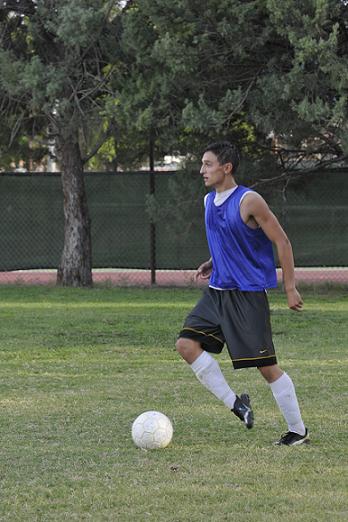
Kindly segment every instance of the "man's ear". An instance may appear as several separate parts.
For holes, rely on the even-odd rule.
[[[224,164],[224,170],[225,174],[232,174],[233,172],[233,166],[231,162]]]

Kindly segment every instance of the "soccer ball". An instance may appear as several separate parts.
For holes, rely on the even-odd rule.
[[[132,437],[136,446],[143,449],[152,449],[165,448],[171,441],[173,434],[173,427],[168,417],[161,412],[153,411],[146,411],[137,417],[132,424]]]

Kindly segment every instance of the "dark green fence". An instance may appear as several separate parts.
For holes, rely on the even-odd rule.
[[[305,175],[293,181],[289,186],[285,193],[277,193],[271,196],[270,201],[272,208],[279,218],[291,240],[294,250],[296,265],[304,267],[329,266],[348,267],[348,170],[337,170],[318,174]]]
[[[63,245],[63,198],[59,174],[25,173],[1,173],[0,181],[0,271],[42,268],[57,268]],[[299,178],[285,190],[281,188],[263,191],[265,196],[286,230],[293,244],[297,266],[309,267],[318,266],[348,266],[348,170],[342,170]],[[149,174],[145,172],[111,174],[105,173],[86,173],[86,183],[90,213],[92,222],[93,264],[94,268],[129,268],[150,269],[150,219],[147,209],[147,196],[149,192]],[[153,217],[156,221],[156,268],[161,269],[189,269],[197,267],[208,255],[205,237],[203,215],[203,188],[199,175],[157,172],[156,177],[156,195],[157,209]]]

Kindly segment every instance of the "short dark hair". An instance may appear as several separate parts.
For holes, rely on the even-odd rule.
[[[208,152],[213,152],[216,156],[220,164],[232,163],[233,168],[233,172],[232,170],[233,176],[237,170],[239,165],[240,159],[239,153],[237,147],[229,141],[218,141],[210,144],[206,147],[203,153]]]

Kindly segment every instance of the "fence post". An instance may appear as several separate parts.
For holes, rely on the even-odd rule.
[[[151,285],[156,285],[156,227],[155,223],[151,221],[150,224],[150,259],[151,281]],[[150,131],[149,148],[149,190],[151,195],[155,193],[155,181],[154,158],[154,138],[153,131]]]

